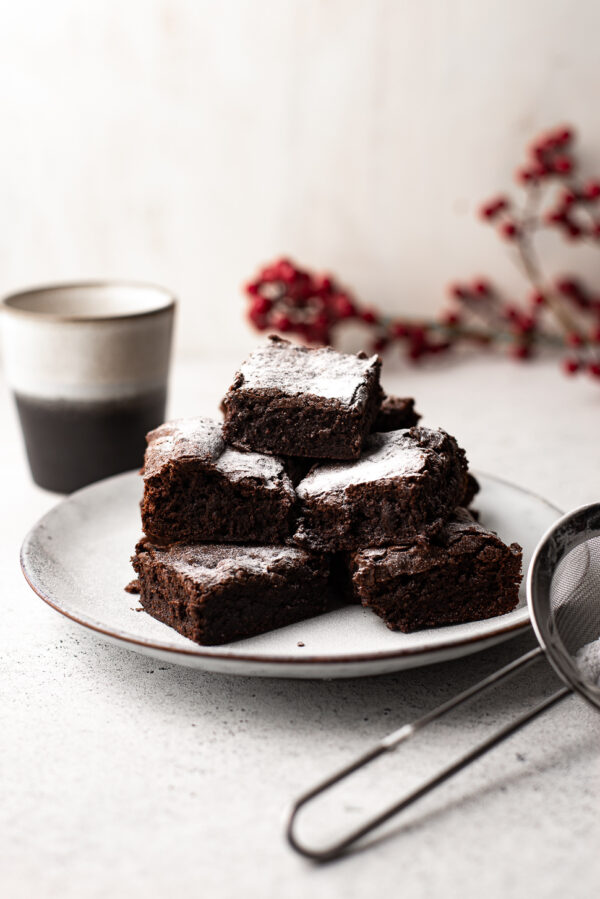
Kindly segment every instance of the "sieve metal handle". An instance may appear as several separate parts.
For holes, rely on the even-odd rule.
[[[539,715],[572,692],[571,687],[564,687],[477,745],[457,760],[434,775],[394,804],[372,817],[338,841],[320,849],[304,845],[298,838],[295,831],[298,812],[312,800],[383,754],[394,749],[431,723],[463,703],[544,656],[543,648],[537,647],[418,719],[392,732],[355,760],[304,793],[293,803],[288,820],[286,834],[289,843],[300,854],[315,861],[324,862],[338,857],[357,841],[406,808]]]

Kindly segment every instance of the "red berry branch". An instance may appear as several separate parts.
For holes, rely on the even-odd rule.
[[[525,164],[516,171],[516,179],[523,191],[518,200],[502,194],[482,204],[479,216],[513,247],[515,260],[529,284],[525,298],[518,304],[507,298],[498,287],[485,278],[454,284],[449,287],[450,305],[436,319],[394,318],[362,304],[331,275],[319,275],[299,267],[286,258],[263,267],[245,289],[249,301],[248,318],[255,328],[297,336],[309,344],[334,344],[339,325],[352,319],[370,329],[372,349],[379,353],[398,343],[408,358],[413,361],[468,345],[505,348],[514,359],[528,359],[545,346],[563,353],[563,370],[571,375],[583,370],[600,379],[600,297],[575,276],[549,277],[543,270],[536,249],[536,235],[551,228],[570,241],[585,241],[600,247],[600,180],[582,179],[573,150],[574,136],[571,128],[560,128],[540,136],[529,147]]]

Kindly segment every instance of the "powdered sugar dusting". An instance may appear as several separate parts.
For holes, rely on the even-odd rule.
[[[419,447],[418,441],[411,437],[408,431],[403,430],[371,435],[359,460],[352,462],[343,462],[327,463],[316,466],[297,487],[297,493],[301,498],[341,491],[352,485],[368,483],[420,474],[424,470],[427,460],[428,452]]]
[[[282,481],[289,487],[289,491],[293,493],[293,488],[281,460],[277,457],[259,453],[250,453],[242,452],[227,446],[215,464],[215,468],[228,476],[230,480],[240,480],[244,478],[257,478],[264,482],[264,486],[268,488],[280,487]]]
[[[219,471],[233,481],[249,478],[256,478],[268,489],[284,489],[293,496],[293,487],[280,458],[259,453],[245,453],[227,446],[222,438],[222,424],[208,418],[196,417],[187,419],[180,419],[164,424],[149,434],[143,474],[145,479],[158,474],[169,464],[184,459],[198,461]]]
[[[190,546],[175,546],[166,550],[152,549],[152,555],[155,559],[172,568],[185,577],[200,581],[207,586],[223,580],[234,579],[238,573],[249,573],[257,575],[267,575],[274,568],[291,567],[308,562],[310,558],[309,554],[303,550],[293,547],[220,545],[199,545]]]
[[[224,451],[225,445],[222,435],[221,425],[209,418],[197,417],[186,419],[179,419],[165,423],[147,435],[148,446],[146,452],[143,473],[145,478],[159,473],[169,462],[191,457],[207,462],[215,462]]]
[[[575,656],[576,663],[584,679],[600,687],[600,637],[598,639],[582,646]]]
[[[378,357],[362,358],[356,355],[342,354],[330,348],[310,348],[294,346],[286,341],[275,340],[256,350],[242,365],[238,374],[243,378],[242,388],[252,390],[275,389],[288,396],[310,395],[328,399],[335,399],[346,405],[352,405],[361,400],[366,402],[367,394],[365,379],[367,374],[377,368]]]

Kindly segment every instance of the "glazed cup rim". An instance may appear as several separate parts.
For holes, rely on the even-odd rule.
[[[95,322],[100,323],[143,318],[158,315],[174,310],[177,304],[177,298],[170,290],[160,285],[150,282],[122,279],[94,279],[90,280],[59,282],[30,287],[6,295],[0,299],[0,311],[5,314],[9,314],[27,318],[33,321],[83,323]],[[150,308],[131,311],[115,312],[108,314],[80,314],[45,311],[24,308],[17,304],[28,296],[33,296],[55,291],[82,291],[99,288],[121,288],[152,292],[163,296],[163,302]]]

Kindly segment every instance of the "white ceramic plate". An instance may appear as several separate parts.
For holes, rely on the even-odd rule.
[[[306,678],[333,678],[375,675],[470,654],[514,635],[529,625],[523,586],[519,607],[506,615],[482,621],[405,634],[392,632],[370,611],[353,605],[260,636],[217,647],[200,647],[138,609],[138,599],[123,589],[133,576],[129,560],[140,533],[139,501],[141,497],[141,478],[133,471],[88,486],[59,503],[36,524],[23,543],[21,558],[23,572],[32,589],[53,608],[109,641],[159,659],[213,671],[240,675]],[[537,542],[561,511],[529,492],[488,475],[478,474],[482,488],[475,505],[481,510],[481,521],[508,542],[517,541],[523,546],[525,571]]]

